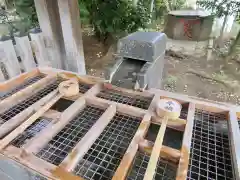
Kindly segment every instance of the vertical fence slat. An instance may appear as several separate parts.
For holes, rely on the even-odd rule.
[[[32,50],[28,36],[23,36],[25,37],[15,37],[16,44],[16,48],[19,53],[19,55],[21,58],[23,66],[25,71],[29,71],[35,68],[36,68],[36,63],[35,63]]]
[[[1,41],[0,44],[0,49],[2,49],[4,53],[3,52],[0,61],[4,64],[6,69],[9,76],[10,77],[14,77],[20,74],[21,72],[20,64],[19,64],[15,50],[11,40],[6,40],[8,41]]]
[[[34,50],[35,54],[38,64],[38,66],[51,66],[51,64],[49,60],[48,61],[48,56],[47,49],[45,47],[43,36],[43,34],[41,33],[30,33],[31,38],[32,42],[32,46]]]

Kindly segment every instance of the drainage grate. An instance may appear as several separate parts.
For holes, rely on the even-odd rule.
[[[84,93],[88,91],[92,86],[93,85],[82,83],[79,82],[79,92],[83,94]]]
[[[150,155],[144,152],[142,152],[138,151],[134,160],[133,163],[132,167],[127,178],[129,180],[140,180],[144,179],[144,176],[150,159]],[[167,160],[160,158],[160,160],[158,162],[156,171],[154,179],[159,180],[174,180],[176,177],[177,166],[170,164]]]
[[[136,96],[132,95],[132,96],[124,94],[121,93],[121,92],[114,90],[106,89],[108,90],[102,90],[97,96],[97,97],[102,98],[108,100],[114,101],[120,103],[129,105],[144,109],[148,109],[149,106],[152,100],[152,98],[149,98],[140,96]]]
[[[41,118],[37,120],[22,133],[13,140],[10,144],[14,146],[19,148],[23,146],[23,145],[27,143],[26,142],[35,136],[47,126],[51,121],[51,120],[43,118]]]
[[[125,153],[134,135],[135,134],[140,123],[141,122],[139,118],[122,115],[117,113],[101,134],[94,143],[90,149],[85,155],[79,162],[74,171],[76,175],[78,175],[87,179],[95,180],[99,180],[103,179],[106,180],[110,180],[114,174],[121,161],[121,160]]]
[[[228,134],[227,133],[228,128],[226,123],[224,127],[222,122],[228,122],[220,120],[226,120],[226,115],[222,114],[212,114],[208,112],[200,110],[196,110],[194,123],[192,140],[190,156],[189,165],[188,175],[188,179],[221,179],[228,180],[233,179],[233,172],[230,151]]]
[[[37,156],[55,165],[59,165],[64,159],[68,154],[81,139],[93,125],[100,117],[104,112],[104,110],[97,108],[89,106],[86,106],[80,113],[61,130],[44,148],[37,153]]]
[[[46,87],[39,91],[37,93],[23,101],[9,109],[1,114],[0,115],[0,125],[1,125],[9,120],[13,117],[15,116],[33,104],[51,92],[58,87],[58,85],[60,82],[60,80],[57,80],[50,84]]]
[[[40,75],[30,78],[26,80],[20,85],[16,87],[8,92],[2,95],[0,93],[0,100],[2,100],[12,95],[28,86],[32,84],[45,77],[45,75],[44,74],[40,74]]]

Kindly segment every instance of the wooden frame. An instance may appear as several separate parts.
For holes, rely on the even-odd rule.
[[[238,170],[240,166],[240,158],[238,152],[240,152],[240,146],[239,137],[240,133],[237,122],[240,113],[240,107],[223,103],[219,103],[178,94],[155,89],[151,89],[144,92],[137,92],[115,87],[104,82],[103,79],[86,76],[79,77],[77,74],[55,69],[47,68],[40,68],[0,85],[0,91],[3,90],[11,89],[15,82],[21,83],[27,77],[31,77],[39,73],[48,75],[41,80],[17,92],[4,100],[0,101],[0,106],[10,108],[12,103],[15,99],[18,103],[25,98],[32,95],[41,86],[47,81],[55,78],[59,76],[65,79],[69,79],[76,76],[80,82],[91,85],[91,88],[84,94],[79,93],[79,95],[70,99],[75,102],[62,112],[55,111],[49,108],[42,116],[52,119],[51,123],[44,129],[20,148],[18,148],[8,143],[1,150],[2,154],[26,166],[51,179],[84,179],[72,173],[78,162],[92,146],[95,141],[101,134],[117,112],[140,118],[142,120],[125,153],[120,163],[113,176],[113,179],[125,179],[128,175],[130,169],[137,152],[140,150],[149,154],[155,163],[151,165],[151,177],[155,171],[159,157],[167,159],[177,166],[176,177],[179,180],[186,179],[188,169],[190,152],[195,109],[200,109],[211,112],[216,113],[222,112],[228,114],[229,133],[231,141],[231,149],[234,166],[236,170],[235,175],[236,179],[239,179],[240,175]],[[104,109],[104,112],[98,120],[75,146],[64,160],[57,166],[43,160],[34,155],[42,148],[68,123],[72,121],[73,119],[86,105],[92,105]],[[177,124],[167,124],[167,127],[180,126],[184,128],[184,132],[182,146],[180,150],[174,149],[164,145],[155,147],[156,143],[151,142],[145,139],[151,123],[156,123],[161,124],[161,119],[158,118],[155,112],[155,106],[158,99],[163,97],[172,98],[182,103],[189,103],[187,119],[181,121]],[[122,93],[134,96],[151,97],[152,99],[148,109],[143,109],[126,104],[121,103],[96,97],[99,92],[104,88],[116,90]],[[2,138],[0,143],[9,142],[5,140],[14,135],[14,131],[10,132],[16,126],[21,127],[23,122],[31,116],[34,112],[38,112],[39,108],[54,97],[54,93],[50,93],[10,120],[6,124],[9,122],[15,126],[9,126],[8,131],[3,134],[9,134]],[[33,92],[25,96],[21,96],[21,94],[32,91]],[[7,126],[3,124],[0,128],[1,132]],[[149,172],[147,168],[146,177]],[[165,135],[162,132],[161,136]]]

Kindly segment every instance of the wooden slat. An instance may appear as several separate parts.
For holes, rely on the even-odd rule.
[[[151,122],[151,116],[148,114],[146,114],[143,119],[140,125],[131,142],[124,156],[112,179],[115,180],[123,180],[126,178],[128,171],[130,168],[134,158],[137,152],[139,145],[138,147],[139,142],[143,140],[143,139],[146,134]]]
[[[21,57],[21,61],[23,65],[25,71],[29,71],[35,68],[36,68],[36,63],[35,63],[32,50],[28,36],[23,36],[25,37],[15,37],[17,51],[19,52],[19,56]]]
[[[70,71],[77,72],[82,75],[86,75],[85,65],[84,54],[83,49],[81,24],[79,8],[78,0],[73,0],[69,1],[63,0],[58,0],[58,4],[61,23],[62,25],[63,35],[66,53],[66,57],[65,64],[66,69]]]
[[[231,141],[231,146],[230,146],[232,150],[232,157],[234,165],[235,173],[235,178],[238,180],[240,179],[240,153],[239,155],[240,149],[240,139],[239,141],[240,133],[238,121],[237,115],[236,111],[230,111],[229,114],[229,129]]]
[[[159,153],[162,158],[167,159],[177,164],[179,162],[180,158],[180,151],[176,149],[174,149],[170,147],[162,145],[162,147]],[[139,149],[140,149],[144,152],[149,153],[147,154],[151,155],[154,144],[153,142],[146,140],[144,140],[139,143]]]
[[[21,72],[20,64],[19,64],[15,50],[11,40],[6,40],[8,41],[0,41],[0,49],[3,49],[3,53],[1,53],[0,61],[4,64],[6,69],[9,76],[10,77],[14,77],[20,74]]]
[[[195,104],[191,103],[190,102],[189,106],[187,118],[187,123],[185,129],[181,151],[181,157],[179,163],[176,179],[179,180],[186,180],[187,176],[188,167],[189,161],[190,152],[192,135],[194,120],[195,108]]]
[[[25,88],[8,97],[1,101],[0,102],[0,113],[4,112],[5,111],[11,107],[17,104],[27,98],[33,95],[39,91],[39,89],[45,86],[56,79],[56,76],[52,76],[52,75],[44,78]]]
[[[167,124],[168,118],[169,117],[165,117],[161,125],[160,129],[156,138],[152,152],[150,158],[146,171],[144,176],[144,180],[149,180],[154,178],[155,172],[158,160],[160,156],[159,150],[160,151],[161,151],[162,145],[163,140]]]
[[[116,113],[116,106],[112,105],[102,114],[102,115],[92,127],[85,135],[77,144],[72,151],[68,155],[61,164],[60,166],[68,171],[72,171],[75,167],[80,159],[83,158],[83,157],[87,151],[88,151],[95,141],[100,135]]]
[[[0,91],[7,91],[11,89],[16,86],[20,85],[21,84],[28,78],[33,77],[39,74],[39,70],[37,68],[29,72],[24,73],[19,76],[17,76],[7,81],[4,81],[6,82],[0,84]]]
[[[35,53],[36,59],[39,67],[40,66],[51,66],[51,63],[50,63],[48,55],[47,50],[45,47],[43,34],[42,33],[38,33],[34,34],[35,33],[30,33],[30,36],[32,40],[32,43],[33,49]]]
[[[56,91],[54,91],[50,93],[46,96],[44,97],[43,98],[32,105],[15,116],[0,126],[0,138],[1,138],[5,135],[10,131],[19,125],[31,115],[35,112],[43,105],[46,103],[55,95]]]
[[[6,146],[8,144],[15,138],[31,125],[33,123],[41,116],[51,107],[63,96],[57,92],[59,91],[57,90],[56,89],[52,95],[52,97],[45,105],[40,108],[29,118],[19,126],[15,129],[8,135],[1,140],[0,146],[0,150]]]
[[[79,113],[85,106],[85,101],[84,97],[80,97],[79,99],[72,104],[63,112],[62,112],[61,116],[59,120],[54,126],[47,128],[42,131],[36,136],[34,137],[32,141],[25,146],[24,147],[24,148],[27,152],[36,153],[38,152],[38,150],[45,146],[61,129]]]

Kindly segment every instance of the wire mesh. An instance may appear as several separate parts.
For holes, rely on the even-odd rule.
[[[93,125],[100,117],[103,113],[104,111],[105,110],[90,106],[86,106],[80,113],[61,130],[47,145],[36,154],[39,157],[55,165],[59,165],[64,159],[68,154],[81,139],[88,131]]]
[[[144,152],[142,152],[138,151],[136,155],[131,168],[128,175],[127,180],[143,180],[144,178],[145,173],[150,159],[150,155]],[[154,179],[159,180],[174,180],[176,177],[177,166],[170,164],[167,160],[160,158],[158,161],[155,175]]]
[[[103,179],[108,180],[112,179],[113,175],[120,163],[131,141],[139,126],[140,122],[141,122],[139,118],[135,117],[128,116],[117,113],[101,134],[97,139],[92,146],[80,161],[74,170],[74,173],[79,176],[86,178],[84,179],[99,180]]]
[[[83,94],[84,93],[88,91],[92,86],[92,85],[80,82],[79,83],[79,92]]]
[[[8,92],[3,94],[0,94],[0,100],[2,100],[10,96],[19,91],[32,84],[45,77],[45,75],[44,74],[40,74],[36,76],[31,78],[26,79],[23,83],[12,89]]]
[[[226,118],[226,114],[215,114],[200,110],[196,110],[195,115],[192,138],[190,156],[188,172],[188,176],[187,179],[192,179],[196,180],[203,179],[216,179],[227,180],[234,179],[233,175],[232,162],[230,152],[228,133],[228,129]],[[223,127],[223,122],[226,122],[226,123]]]
[[[27,141],[34,137],[35,136],[46,127],[47,127],[47,125],[52,121],[49,119],[43,118],[39,118],[22,133],[15,138],[10,144],[14,146],[19,148],[23,146],[23,145],[27,143]]]
[[[49,84],[44,88],[40,90],[36,93],[30,97],[24,100],[11,108],[0,114],[0,125],[1,125],[9,120],[13,117],[15,116],[33,104],[48,94],[57,88],[59,83],[62,82],[59,80],[57,80]]]
[[[138,95],[127,95],[115,90],[107,89],[105,90],[104,88],[97,96],[97,97],[102,98],[108,100],[114,101],[120,103],[129,105],[140,108],[144,109],[148,109],[149,106],[152,100],[152,98],[143,97]]]

